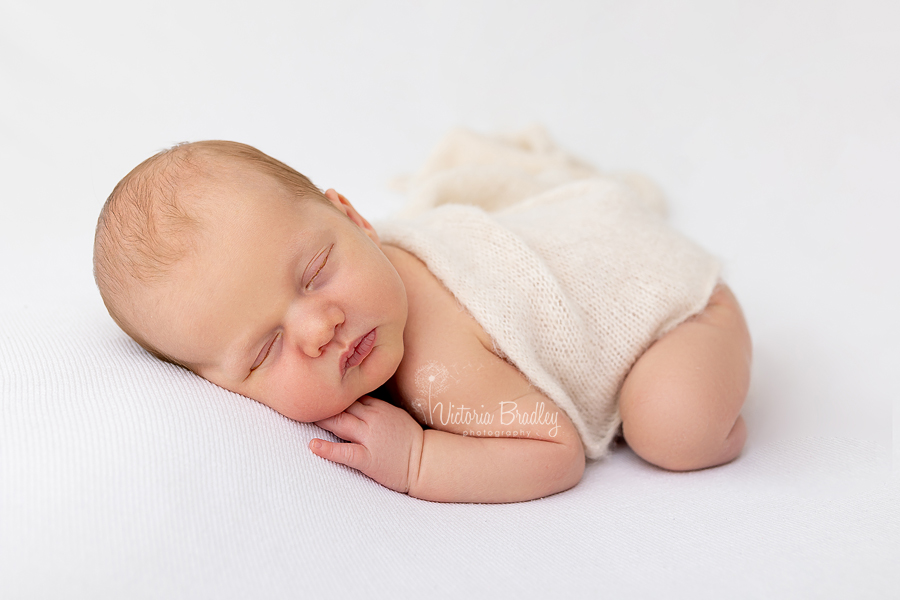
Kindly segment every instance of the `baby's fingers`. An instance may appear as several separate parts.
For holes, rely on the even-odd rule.
[[[369,455],[368,451],[365,447],[358,444],[350,443],[336,443],[319,439],[312,439],[309,444],[310,450],[317,455],[333,462],[339,463],[364,472],[369,463]]]
[[[315,422],[316,425],[333,433],[337,436],[345,440],[356,442],[360,440],[366,424],[356,416],[346,411],[323,420]]]

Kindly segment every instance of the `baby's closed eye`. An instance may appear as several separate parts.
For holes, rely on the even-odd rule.
[[[331,244],[330,246],[318,253],[311,263],[311,267],[306,270],[309,271],[315,269],[312,275],[304,286],[307,291],[312,291],[314,283],[327,264],[331,251],[335,244]]]
[[[259,368],[265,361],[268,357],[275,343],[282,334],[279,332],[263,347],[258,356],[256,360],[252,366],[250,370],[252,372]]]

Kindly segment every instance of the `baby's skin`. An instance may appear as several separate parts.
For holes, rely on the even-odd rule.
[[[567,416],[512,365],[494,354],[492,340],[418,258],[380,240],[375,230],[342,195],[329,188],[323,200],[297,201],[270,177],[244,165],[231,164],[214,179],[196,184],[204,193],[194,195],[203,221],[190,254],[176,264],[167,278],[142,291],[135,324],[147,341],[213,383],[261,402],[293,420],[315,423],[347,442],[313,439],[308,447],[320,457],[355,468],[390,489],[426,500],[449,502],[515,502],[542,497],[571,488],[581,479],[586,459],[578,433]],[[740,307],[724,284],[716,289],[706,309],[653,344],[634,365],[621,390],[620,403],[624,437],[634,452],[652,464],[671,470],[703,469],[730,461],[740,453],[747,433],[740,412],[749,384],[751,342]],[[392,403],[368,395],[379,388],[389,392]]]

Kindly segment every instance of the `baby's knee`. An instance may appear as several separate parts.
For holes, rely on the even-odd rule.
[[[665,469],[675,471],[691,471],[720,465],[734,460],[742,451],[746,438],[746,425],[740,414],[734,423],[719,423],[700,420],[692,421],[685,419],[683,415],[669,415],[658,413],[651,416],[623,421],[623,431],[626,441],[635,453],[648,462]]]
[[[721,465],[730,462],[739,456],[743,448],[746,438],[746,427],[743,417],[739,415],[736,421],[730,425],[715,424],[710,430],[687,441],[682,447],[675,446],[678,450],[670,454],[662,466],[668,470],[679,471],[697,470]]]

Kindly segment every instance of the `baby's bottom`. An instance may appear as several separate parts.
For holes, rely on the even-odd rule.
[[[751,340],[742,312],[734,296],[726,286],[719,285],[703,312],[678,326],[652,345],[637,361],[623,384],[620,396],[620,408],[625,439],[634,452],[652,464],[675,471],[701,469],[729,462],[739,455],[746,439],[746,427],[740,412],[749,387],[751,356]]]

